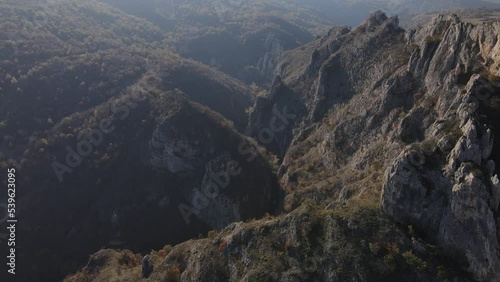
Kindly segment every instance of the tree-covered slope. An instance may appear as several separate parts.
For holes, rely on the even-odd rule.
[[[4,60],[0,61],[0,86],[2,90],[0,97],[0,116],[3,152],[8,158],[21,154],[31,135],[48,129],[75,112],[88,110],[121,93],[140,79],[147,73],[155,87],[168,90],[181,89],[194,100],[211,106],[241,127],[245,122],[245,109],[250,106],[255,91],[240,82],[222,73],[194,61],[182,58],[164,47],[160,41],[164,36],[162,31],[145,21],[126,15],[106,5],[95,2],[50,1],[46,3],[35,2],[31,5],[11,3],[2,4],[2,11],[6,20],[2,22],[2,49],[0,54],[4,55]],[[22,32],[16,32],[16,27],[21,27]]]
[[[399,8],[386,1],[311,2],[320,12],[302,2],[266,1],[102,1],[50,0],[0,3],[0,87],[0,168],[15,167],[18,172],[19,264],[20,281],[150,281],[402,281],[497,281],[499,276],[500,184],[496,164],[500,161],[498,141],[500,45],[498,38],[500,25],[493,10],[461,10],[462,15],[473,15],[475,20],[462,20],[455,15],[426,18],[412,29],[402,29],[398,18],[376,11],[358,27],[330,26],[331,19],[353,20],[374,7],[421,10],[415,1],[401,1]],[[467,1],[442,1],[445,7],[469,5]]]
[[[128,13],[133,14],[156,24],[168,33],[165,42],[177,52],[183,56],[195,59],[249,83],[255,82],[260,85],[268,83],[273,79],[268,68],[269,61],[274,61],[276,56],[283,51],[295,48],[310,41],[316,36],[325,32],[333,22],[315,10],[304,6],[283,1],[203,1],[199,0],[167,1],[143,1],[139,2],[131,0],[122,1],[110,0],[102,0]]]

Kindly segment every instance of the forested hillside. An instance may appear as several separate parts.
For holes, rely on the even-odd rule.
[[[402,1],[167,0],[5,0],[0,3],[0,169],[16,167],[16,183],[18,280],[23,282],[84,281],[400,281],[497,281],[500,276],[500,215],[499,146],[500,32],[498,1]],[[437,16],[435,10],[455,8]],[[6,193],[1,193],[0,202],[7,202]],[[0,281],[12,279],[0,273]]]
[[[178,230],[169,230],[167,226],[180,225],[176,220],[183,220],[175,204],[188,199],[192,195],[164,190],[188,177],[154,172],[148,144],[157,126],[176,109],[177,99],[187,99],[208,108],[194,108],[192,113],[216,111],[222,115],[214,121],[211,128],[228,123],[221,132],[243,130],[246,124],[246,111],[253,103],[258,87],[252,88],[222,72],[196,61],[178,56],[168,43],[166,31],[146,20],[131,16],[109,6],[95,1],[33,1],[29,3],[9,2],[1,3],[2,18],[6,20],[1,22],[0,101],[0,167],[14,166],[26,172],[18,180],[24,191],[19,194],[20,217],[24,220],[24,229],[19,235],[25,247],[21,253],[26,263],[20,267],[24,281],[53,281],[61,278],[85,261],[89,253],[114,242],[126,241],[123,246],[139,250],[163,244],[164,240],[178,242],[189,238],[208,228],[205,222],[194,223]],[[157,231],[158,241],[135,238],[136,220],[154,213],[147,205],[152,201],[169,208],[156,220],[169,222],[162,233],[152,223],[146,227]],[[88,133],[99,129],[104,118],[117,130],[112,132],[101,132],[101,139],[92,142],[91,155],[84,154],[76,167],[68,167],[68,147],[79,152],[82,140],[87,140]],[[265,171],[260,185],[272,194],[277,182]],[[109,229],[114,214],[126,218],[130,223],[121,225],[120,231]],[[149,189],[158,190],[154,197],[141,198],[146,192],[143,177],[148,179]],[[196,186],[199,180],[199,173],[190,177]],[[273,195],[263,202],[263,209],[271,211],[267,203]],[[122,197],[115,202],[111,201],[118,193]],[[242,210],[242,217],[251,216]],[[124,178],[121,173],[132,178]],[[103,188],[110,192],[102,193]]]
[[[242,80],[247,83],[268,84],[272,79],[272,71],[268,68],[284,50],[293,49],[312,40],[315,36],[325,33],[333,23],[332,19],[311,8],[281,0],[265,1],[204,1],[200,0],[192,1],[151,1],[139,2],[132,0],[119,1],[115,0],[99,0],[110,4],[126,12],[151,21],[166,31],[166,38],[164,42],[170,46],[182,56],[195,59]]]

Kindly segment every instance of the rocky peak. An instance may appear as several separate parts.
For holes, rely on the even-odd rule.
[[[436,16],[421,29],[404,33],[397,25],[397,19],[390,19],[381,13],[374,13],[365,23],[349,33],[322,42],[312,52],[304,77],[314,78],[309,95],[305,95],[311,127],[301,129],[305,136],[296,137],[292,151],[296,154],[307,135],[314,136],[307,141],[320,143],[304,154],[304,159],[314,156],[328,169],[356,174],[370,163],[388,160],[389,168],[384,176],[381,209],[402,225],[414,227],[433,243],[447,250],[450,257],[454,257],[458,263],[479,281],[497,281],[499,260],[498,178],[492,153],[494,146],[494,131],[489,122],[495,116],[488,116],[482,109],[498,91],[492,75],[498,73],[498,22],[477,25],[461,22],[457,16]],[[336,176],[344,181],[339,197],[341,205],[350,200],[348,194],[361,189],[350,181]],[[288,172],[284,183],[294,185]],[[291,166],[300,165],[289,157],[287,164]],[[374,144],[374,140],[382,140],[379,148]],[[320,186],[324,183],[308,180]]]
[[[498,34],[497,23],[476,25],[461,22],[457,17],[437,16],[421,29],[405,32],[398,25],[398,20],[376,11],[363,25],[351,31],[341,30],[301,48],[283,54],[283,71],[276,77],[268,94],[257,98],[249,117],[247,133],[283,160],[279,175],[287,193],[284,215],[250,222],[233,223],[209,238],[183,243],[165,259],[160,269],[179,264],[183,280],[198,280],[209,275],[212,280],[257,280],[290,281],[301,280],[333,281],[370,280],[385,281],[411,273],[413,281],[453,281],[464,275],[464,281],[499,281],[500,268],[500,183],[497,173],[494,119],[489,98],[498,97],[499,87],[495,83]],[[218,228],[236,218],[239,213],[251,207],[248,202],[229,194],[211,202],[200,220]],[[209,176],[223,171],[232,152],[216,149],[198,170],[203,188],[208,186]],[[376,267],[390,265],[391,260],[405,260],[405,265],[397,275],[390,270],[381,276],[372,272],[372,262],[377,260]],[[321,266],[309,272],[301,266],[308,254],[313,254]],[[453,271],[444,278],[435,275],[442,267],[443,261],[449,262]],[[237,183],[248,195],[256,182],[249,179]],[[345,255],[364,258],[366,264],[345,260]],[[382,211],[400,226],[379,225],[387,219]],[[317,213],[310,209],[311,201],[320,206]],[[151,275],[159,279],[165,276],[160,270]],[[181,158],[188,159],[197,151],[191,150]],[[212,139],[202,135],[205,144],[213,144]],[[353,253],[346,252],[345,245],[356,249]],[[268,199],[266,194],[249,203]],[[342,239],[344,231],[354,242]],[[321,255],[314,254],[315,245],[320,247]],[[311,239],[320,238],[325,244],[314,243]],[[361,256],[358,247],[370,250]],[[193,194],[188,191],[186,200],[191,201]],[[353,211],[359,202],[362,211]],[[375,215],[373,222],[362,221]],[[445,257],[439,263],[434,255]],[[332,261],[327,253],[336,254]],[[202,125],[194,130],[202,132]],[[217,266],[217,271],[206,271]]]
[[[362,26],[364,26],[368,29],[370,29],[374,27],[380,26],[388,19],[387,15],[383,12],[379,10],[374,12],[369,16],[369,17],[364,23]]]
[[[380,10],[371,14],[369,18],[362,24],[355,29],[359,31],[364,31],[373,32],[378,29],[381,28],[387,31],[395,30],[399,29],[399,19],[397,16],[395,17],[388,18],[386,14]]]

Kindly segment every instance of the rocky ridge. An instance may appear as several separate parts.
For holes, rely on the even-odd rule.
[[[500,133],[496,120],[499,113],[498,22],[477,25],[461,22],[457,16],[437,16],[421,29],[405,31],[398,26],[398,20],[377,11],[363,25],[351,30],[342,28],[301,48],[284,53],[276,68],[278,75],[268,95],[258,99],[251,113],[247,130],[272,152],[282,155],[282,165],[279,173],[286,195],[283,215],[233,224],[209,234],[208,238],[186,242],[175,247],[157,266],[149,279],[153,281],[175,277],[181,281],[304,281],[308,279],[323,281],[388,281],[405,275],[408,281],[494,281],[499,279],[499,210],[500,189],[496,165],[499,159],[498,144],[494,136]],[[293,109],[297,119],[283,133],[274,135],[272,142],[260,141],[257,133],[267,127],[272,118],[267,111],[285,107]],[[101,273],[87,267],[73,277],[98,277]]]

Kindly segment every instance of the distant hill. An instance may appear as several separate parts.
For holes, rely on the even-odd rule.
[[[57,281],[141,281],[141,256],[149,253],[155,265],[150,281],[400,281],[402,276],[415,281],[499,281],[498,241],[500,189],[499,172],[500,152],[500,91],[499,12],[496,8],[452,9],[477,5],[497,6],[491,2],[451,1],[305,1],[104,0],[4,0],[0,5],[0,168],[17,167],[17,202],[21,227],[18,233],[21,282]],[[404,30],[394,13],[400,13],[416,30]],[[463,19],[453,15],[437,15],[430,9],[459,13]],[[0,202],[5,202],[6,193],[0,193]]]
[[[249,87],[222,73],[196,62],[182,58],[163,46],[161,41],[164,37],[163,31],[147,21],[125,14],[104,4],[93,1],[80,2],[76,1],[51,1],[49,6],[42,2],[33,1],[32,5],[22,5],[14,1],[0,4],[4,19],[0,33],[3,43],[0,47],[3,58],[0,62],[0,86],[3,91],[0,97],[0,120],[2,124],[0,131],[4,137],[0,146],[8,157],[21,154],[32,133],[47,130],[68,116],[76,112],[88,110],[121,93],[148,72],[153,72],[156,76],[162,74],[162,84],[157,87],[170,90],[181,89],[196,101],[205,102],[216,107],[228,117],[241,126],[245,118],[244,109],[250,106],[253,94]],[[234,105],[227,107],[223,103],[232,103],[230,97],[234,97]],[[218,97],[206,97],[217,92]],[[190,83],[194,79],[198,84]],[[18,105],[24,105],[22,109]]]
[[[426,23],[438,14],[442,14],[447,15],[455,14],[459,16],[462,21],[471,23],[476,24],[487,22],[493,22],[500,19],[500,8],[477,8],[473,9],[452,9],[439,11],[420,14],[414,15],[408,19],[404,23],[407,28],[418,28]]]
[[[473,24],[461,21],[456,15],[435,15],[419,28],[408,32],[399,26],[399,19],[378,11],[356,28],[334,27],[325,35],[299,48],[284,52],[276,64],[278,72],[267,94],[258,97],[250,111],[247,133],[280,158],[280,167],[277,175],[285,192],[282,214],[233,223],[172,247],[168,246],[149,252],[145,260],[154,265],[152,272],[141,275],[141,255],[127,251],[104,249],[91,256],[86,266],[76,273],[67,277],[65,281],[108,281],[110,276],[126,281],[139,281],[145,277],[150,281],[402,281],[500,281],[499,231],[500,171],[496,164],[500,161],[499,138],[500,94],[499,20]],[[287,116],[294,116],[293,121],[278,122],[275,109],[287,109]],[[277,130],[270,138],[262,138],[262,132],[269,132],[270,128]]]
[[[123,11],[154,23],[167,33],[164,43],[184,57],[195,59],[233,76],[249,84],[254,82],[260,85],[267,84],[272,80],[272,74],[268,67],[282,51],[296,48],[303,44],[309,42],[317,36],[326,32],[333,23],[330,19],[314,9],[280,0],[264,1],[226,1],[180,0],[176,1],[158,0],[137,1],[133,0],[98,0],[109,4]]]
[[[386,12],[390,15],[398,15],[404,20],[411,15],[416,14],[448,9],[467,8],[479,8],[483,7],[492,8],[500,8],[500,2],[496,0],[491,1],[477,0],[441,0],[439,1],[431,0],[342,0],[295,0],[294,2],[305,4],[315,8],[331,19],[337,24],[356,26],[362,22],[370,13],[376,10],[382,10]]]

